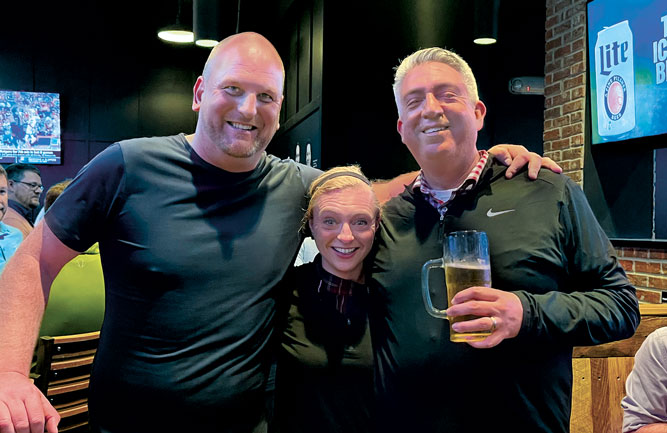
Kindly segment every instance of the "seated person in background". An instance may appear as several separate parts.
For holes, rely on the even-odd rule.
[[[41,174],[38,168],[30,164],[16,163],[7,166],[6,169],[9,190],[9,204],[6,214],[5,223],[18,229],[22,232],[24,239],[33,230],[35,215],[39,206],[39,202],[43,189]]]
[[[332,168],[314,180],[309,190],[310,202],[304,218],[304,228],[309,229],[320,253],[313,262],[294,268],[294,290],[278,363],[276,379],[276,417],[278,430],[283,433],[312,432],[370,432],[370,407],[373,400],[373,363],[370,336],[367,320],[368,279],[364,270],[364,260],[371,249],[380,216],[380,208],[369,182],[357,166]]]
[[[63,267],[54,280],[39,332],[39,336],[52,336],[91,332],[100,330],[104,314],[104,283],[98,244],[96,242],[91,248],[74,258]],[[54,185],[47,191],[44,209],[47,210],[72,180],[68,179]]]
[[[621,403],[624,411],[623,424],[623,433],[633,432],[642,433],[667,433],[667,327],[663,327],[651,332],[635,355],[635,363],[632,371],[626,380],[626,394]]]
[[[0,165],[0,273],[4,268],[5,264],[14,253],[23,239],[23,236],[20,230],[4,223],[2,221],[6,214],[8,209],[8,183],[6,171]]]

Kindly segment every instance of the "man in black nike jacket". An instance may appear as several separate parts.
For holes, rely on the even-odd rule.
[[[378,432],[479,432],[502,431],[529,432],[569,432],[572,381],[571,358],[572,346],[596,344],[631,337],[640,319],[635,292],[614,255],[614,250],[597,222],[580,188],[565,176],[542,170],[537,181],[529,181],[525,171],[507,180],[504,169],[476,147],[477,133],[483,126],[486,108],[477,95],[476,81],[467,63],[453,52],[433,47],[408,56],[397,69],[394,86],[399,115],[398,132],[422,169],[415,182],[385,206],[372,277],[378,283],[371,322],[376,362],[378,401]],[[457,332],[492,331],[482,342],[450,343],[448,322],[427,315],[420,290],[420,270],[425,261],[442,256],[442,238],[452,230],[485,230],[489,239],[493,288],[473,287],[459,293],[448,308],[448,316],[474,315],[478,318],[455,324]],[[444,293],[444,278],[439,278],[440,284],[431,286],[435,293]]]

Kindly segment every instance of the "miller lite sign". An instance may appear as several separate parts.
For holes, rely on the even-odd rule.
[[[598,132],[602,139],[607,139],[627,133],[635,128],[634,62],[633,57],[633,35],[627,20],[606,28],[598,32],[595,48],[595,62]]]

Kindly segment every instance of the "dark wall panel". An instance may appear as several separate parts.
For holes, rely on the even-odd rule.
[[[584,190],[597,217],[609,237],[628,239],[649,239],[653,237],[654,152],[643,140],[629,142],[615,143],[607,143],[603,145],[590,146],[589,157],[585,160],[584,171]]]
[[[191,70],[180,68],[173,68],[163,67],[150,70],[146,77],[145,85],[140,89],[139,98],[140,102],[139,107],[140,130],[138,135],[147,136],[175,134],[180,132],[193,133],[196,122],[196,116],[192,109],[192,90],[196,77]]]
[[[140,2],[125,0],[110,2],[99,0],[74,0],[65,2],[4,2],[6,16],[33,16],[36,8],[43,19],[28,28],[23,20],[15,19],[6,20],[0,28],[0,89],[53,92],[61,94],[62,165],[56,166],[40,166],[46,188],[64,178],[74,176],[83,165],[112,142],[144,135],[164,135],[182,132],[193,133],[196,123],[196,114],[191,111],[192,88],[210,51],[195,46],[179,47],[162,42],[156,36],[159,27],[174,19],[176,0],[145,0]]]
[[[1,53],[0,58],[0,89],[7,90],[12,90],[29,91],[33,89],[33,65],[30,41],[24,42],[18,42],[18,36],[11,34],[9,27],[0,26],[0,49]]]
[[[283,123],[297,114],[298,108],[298,64],[299,42],[299,36],[296,26],[294,30],[288,33],[288,41],[286,47],[281,47],[285,64],[286,73],[284,94]]]
[[[306,162],[307,147],[310,146],[310,164],[322,168],[321,150],[322,122],[322,79],[323,67],[322,63],[323,11],[323,0],[296,0],[285,10],[284,17],[280,20],[283,32],[275,37],[274,42],[284,61],[286,70],[285,98],[281,115],[281,128],[267,150],[281,157],[288,157]],[[300,150],[298,159],[296,152],[297,145]]]
[[[91,74],[90,97],[90,139],[112,141],[139,136],[139,100],[136,89],[139,85],[139,74],[135,69],[120,65],[118,62],[104,62],[101,58],[93,66],[95,73]]]
[[[667,148],[664,148],[656,150],[656,157],[655,168],[656,174],[655,197],[655,235],[656,239],[667,239]]]
[[[298,84],[298,109],[304,108],[312,99],[312,88],[311,84],[312,76],[312,54],[311,47],[313,35],[312,32],[312,15],[310,7],[305,7],[303,10],[299,20],[298,35]]]
[[[36,57],[34,68],[35,84],[34,91],[59,93],[61,101],[61,128],[63,140],[87,140],[89,135],[90,107],[90,83],[87,63],[81,63],[81,57],[76,57],[66,51],[61,57]]]
[[[65,3],[55,2],[48,4],[43,4],[40,13],[48,16],[50,25],[36,25],[32,27],[33,44],[32,49],[32,56],[34,75],[34,91],[53,92],[61,94],[61,131],[64,140],[87,140],[90,117],[89,103],[90,99],[90,67],[89,60],[94,57],[95,52],[90,35],[93,22],[85,17],[91,17],[94,3],[80,0]]]
[[[280,20],[283,30],[282,34],[277,35],[274,42],[283,59],[286,71],[285,86],[284,94],[285,98],[283,110],[281,114],[281,121],[288,129],[294,126],[315,109],[321,95],[322,78],[322,0],[300,0],[292,3],[290,8],[285,11],[285,16]]]

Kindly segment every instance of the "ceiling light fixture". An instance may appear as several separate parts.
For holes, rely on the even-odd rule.
[[[473,43],[480,45],[489,45],[497,42],[498,30],[498,20],[499,4],[500,0],[475,0],[474,5],[474,36]]]
[[[214,47],[220,40],[229,35],[239,32],[241,0],[237,0],[237,4],[236,13],[222,13],[222,0],[193,0],[193,14],[194,34],[195,44],[204,47]]]
[[[204,47],[214,47],[220,39],[220,34],[219,27],[221,17],[219,12],[220,10],[220,0],[193,0],[193,23],[195,44]]]
[[[194,40],[194,33],[182,22],[181,11],[181,4],[182,0],[177,0],[178,5],[176,17],[174,23],[167,26],[159,30],[158,35],[159,38],[165,41],[176,43],[192,43]]]

